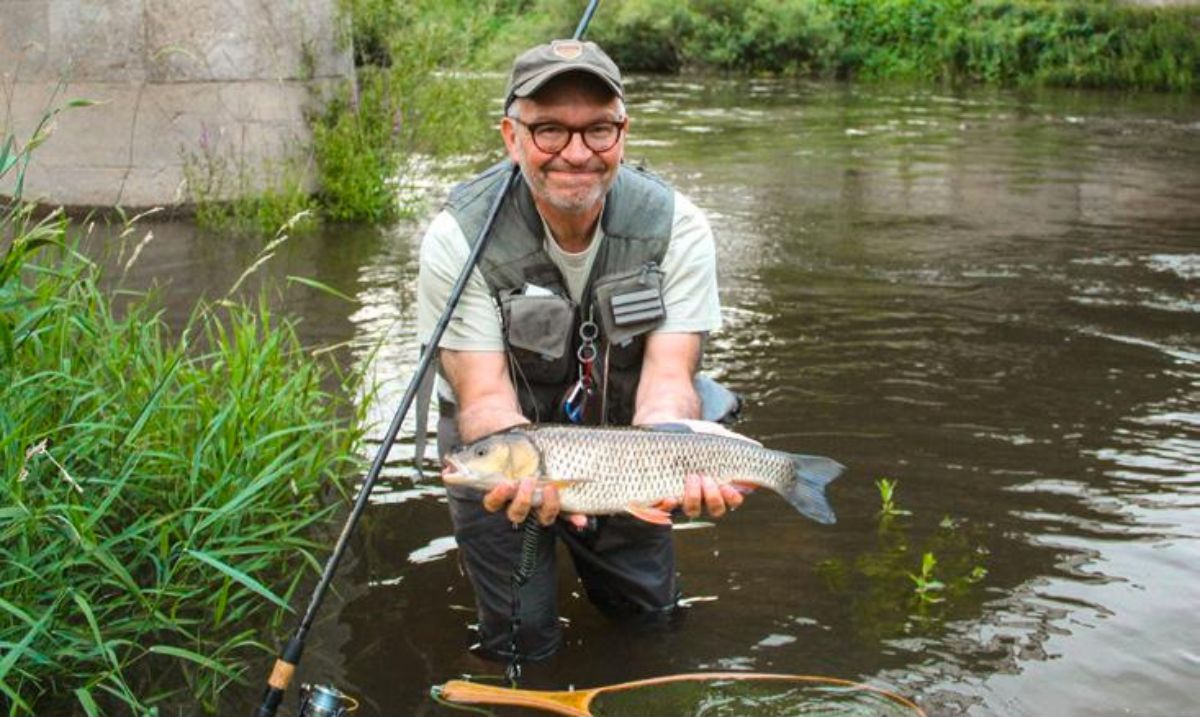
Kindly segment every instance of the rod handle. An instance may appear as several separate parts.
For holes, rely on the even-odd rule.
[[[274,664],[260,704],[254,713],[254,717],[274,717],[293,678],[305,644],[300,637],[292,637],[284,648]]]

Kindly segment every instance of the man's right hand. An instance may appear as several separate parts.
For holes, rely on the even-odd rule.
[[[496,512],[507,506],[506,515],[511,522],[518,524],[525,520],[533,508],[532,502],[538,484],[535,478],[524,478],[517,484],[508,483],[497,486],[485,495],[482,502],[483,507],[490,512]],[[537,519],[542,526],[549,526],[559,517],[561,504],[557,488],[551,484],[544,484],[541,488],[541,501],[537,509]],[[562,514],[563,518],[580,530],[587,526],[587,517],[582,514]]]

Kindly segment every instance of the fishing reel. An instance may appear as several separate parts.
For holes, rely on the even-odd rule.
[[[328,685],[317,685],[303,684],[300,689],[301,700],[297,717],[346,717],[358,709],[359,705],[358,701],[333,687]]]

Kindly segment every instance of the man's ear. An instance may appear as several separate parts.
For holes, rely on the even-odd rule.
[[[516,144],[517,140],[516,133],[516,123],[510,118],[506,116],[501,119],[499,130],[501,134],[510,158],[514,162],[519,162],[519,158]]]

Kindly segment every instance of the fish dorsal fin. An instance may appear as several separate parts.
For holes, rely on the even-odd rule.
[[[761,443],[753,439],[733,431],[721,424],[709,421],[690,419],[679,419],[671,422],[685,426],[695,433],[700,433],[741,440],[752,444],[761,447]]]

